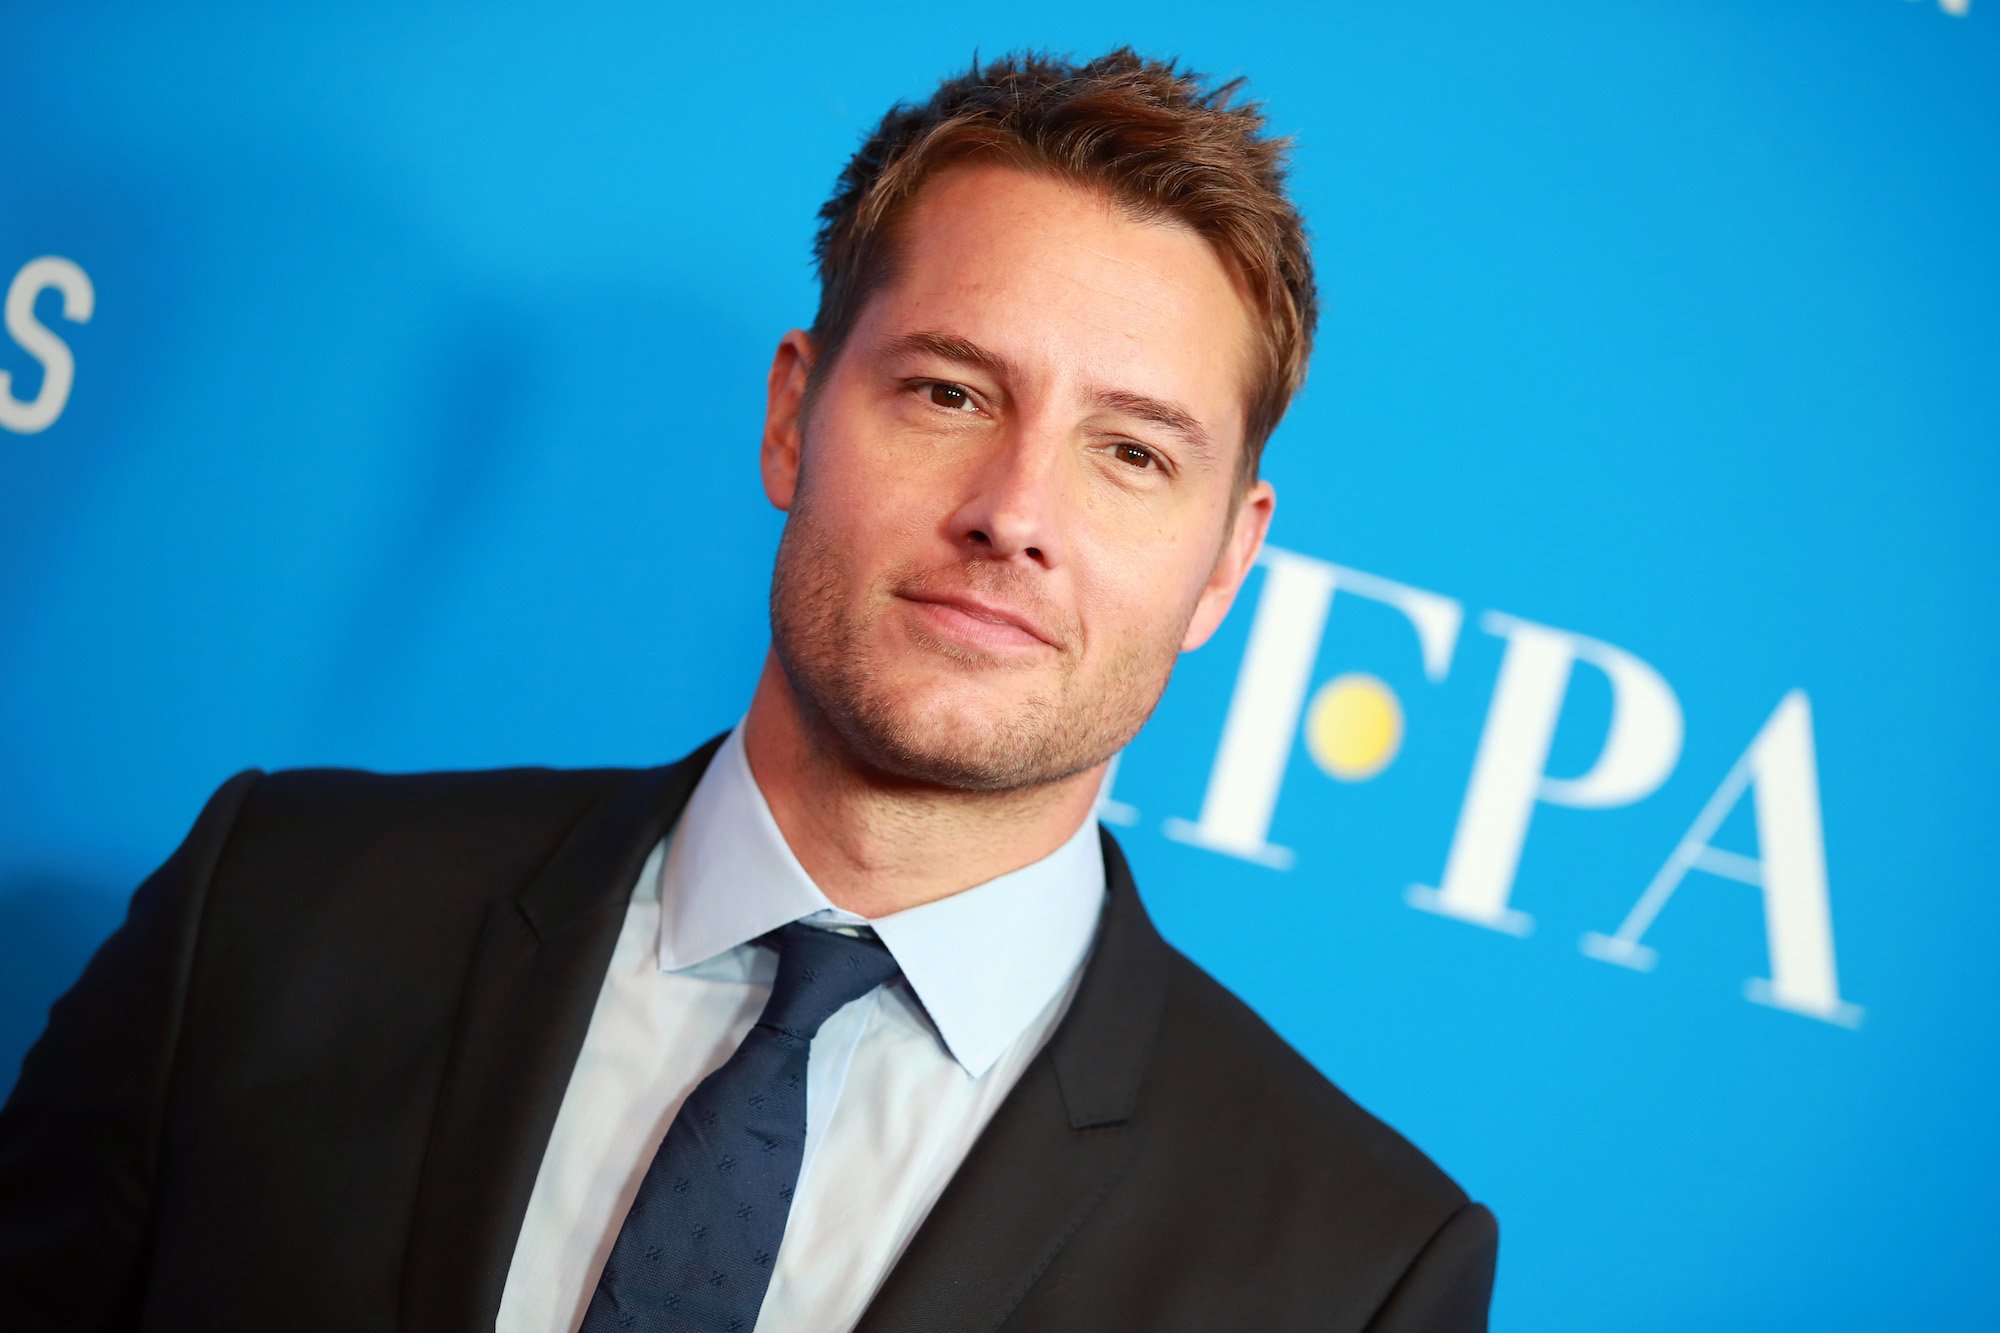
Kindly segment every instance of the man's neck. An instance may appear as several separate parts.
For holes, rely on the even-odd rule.
[[[809,727],[774,656],[768,656],[747,716],[743,738],[751,772],[789,846],[813,881],[834,905],[872,919],[954,894],[1040,860],[1070,838],[1094,809],[1106,766],[1102,765],[1046,786],[1011,792],[971,792],[891,779],[858,766],[844,750]]]

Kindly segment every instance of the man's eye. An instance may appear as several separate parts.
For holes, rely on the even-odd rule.
[[[1113,447],[1114,456],[1122,462],[1139,469],[1156,468],[1160,466],[1158,457],[1150,450],[1142,446],[1129,442],[1120,442]]]
[[[937,406],[958,411],[976,410],[976,405],[967,390],[960,386],[946,382],[931,382],[924,386],[924,391],[930,402]]]

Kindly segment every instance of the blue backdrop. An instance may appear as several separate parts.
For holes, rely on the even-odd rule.
[[[1898,0],[1340,4],[1293,11],[1069,0],[977,14],[885,8],[669,12],[655,5],[182,6],[149,14],[14,4],[0,20],[0,863],[0,1087],[60,992],[216,783],[241,766],[660,762],[736,718],[753,683],[778,517],[764,505],[753,460],[771,346],[814,308],[807,249],[814,209],[872,118],[983,52],[1033,44],[1086,53],[1127,42],[1252,82],[1296,150],[1328,310],[1310,385],[1267,453],[1280,501],[1271,554],[1216,643],[1191,657],[1116,780],[1110,806],[1161,926],[1325,1070],[1438,1158],[1503,1219],[1497,1330],[1992,1328],[1996,1065],[1993,595],[2000,554],[1989,512],[2000,491],[2000,4]]]

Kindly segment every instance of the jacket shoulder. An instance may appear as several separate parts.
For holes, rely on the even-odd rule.
[[[607,792],[638,770],[529,767],[395,773],[327,767],[280,770],[259,775],[244,797],[237,823],[237,838],[280,840],[311,845],[349,845],[386,839],[455,842],[474,837],[506,844],[568,828]]]
[[[1492,1219],[1428,1156],[1333,1084],[1236,996],[1154,934],[1127,985],[1137,993],[1149,977],[1160,983],[1158,1019],[1130,1120],[1134,1155],[1087,1228],[1066,1249],[1062,1266],[1070,1284],[1044,1283],[1036,1308],[1048,1327],[1447,1329],[1483,1328],[1480,1314],[1378,1325],[1394,1293],[1407,1289],[1412,1310],[1442,1281],[1422,1274],[1427,1253],[1458,1263],[1457,1237],[1471,1236],[1466,1273],[1491,1272]],[[1070,1319],[1064,1302],[1094,1304],[1092,1317]],[[1107,1323],[1113,1310],[1131,1322]]]
[[[517,766],[500,768],[389,773],[356,768],[310,767],[259,772],[251,797],[261,817],[282,817],[287,811],[300,811],[315,819],[345,816],[384,818],[436,816],[462,807],[490,815],[589,805],[611,787],[640,771],[628,768],[561,768],[541,766]]]
[[[1468,1202],[1466,1192],[1417,1146],[1359,1104],[1308,1061],[1251,1008],[1184,955],[1169,947],[1169,976],[1155,1056],[1160,1076],[1180,1085],[1166,1104],[1179,1107],[1180,1131],[1234,1143],[1236,1162],[1250,1164],[1241,1174],[1255,1184],[1249,1192],[1264,1199],[1287,1198],[1301,1208],[1356,1207],[1378,1219],[1403,1218],[1425,1236]]]
[[[520,767],[484,770],[383,773],[341,768],[305,768],[239,775],[229,786],[246,783],[215,872],[209,925],[219,925],[247,912],[246,924],[262,930],[278,925],[273,913],[301,913],[313,922],[339,904],[375,904],[397,917],[420,911],[446,911],[452,902],[474,907],[521,886],[554,855],[588,812],[638,770]]]

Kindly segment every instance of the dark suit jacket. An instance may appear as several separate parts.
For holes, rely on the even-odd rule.
[[[522,771],[384,776],[329,770],[237,775],[212,797],[184,844],[135,894],[128,918],[57,1005],[0,1117],[0,1329],[298,1333],[396,1328],[421,1333],[491,1328],[527,1201],[641,863],[681,810],[713,744],[660,770]],[[1412,1146],[1343,1096],[1239,1002],[1159,938],[1143,911],[1121,852],[1104,836],[1109,902],[1073,1008],[991,1121],[861,1322],[864,1333],[982,1330],[1354,1330],[1443,1333],[1483,1329],[1496,1251],[1495,1221]]]

